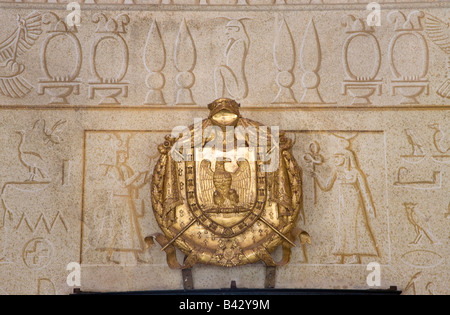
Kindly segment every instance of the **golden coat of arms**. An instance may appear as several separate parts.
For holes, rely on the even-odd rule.
[[[297,237],[304,243],[310,242],[308,234],[297,228],[298,219],[302,212],[302,181],[301,170],[292,154],[292,141],[286,137],[284,132],[267,128],[261,124],[242,117],[239,110],[240,105],[233,100],[219,99],[209,105],[210,114],[208,119],[199,121],[189,128],[179,129],[170,136],[166,136],[166,141],[159,148],[160,158],[154,170],[151,189],[154,214],[157,222],[163,233],[152,235],[166,252],[168,264],[172,268],[189,268],[198,263],[229,267],[243,265],[262,261],[268,266],[280,266],[289,262],[291,250]],[[283,249],[283,255],[280,261],[275,261],[271,254],[280,245]],[[187,256],[182,265],[176,260],[175,246]]]

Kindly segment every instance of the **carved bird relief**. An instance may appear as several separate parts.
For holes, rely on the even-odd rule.
[[[442,127],[438,124],[433,124],[428,126],[430,128],[436,131],[435,132],[433,138],[433,142],[436,149],[442,154],[447,154],[450,150],[450,135],[445,132]]]
[[[423,147],[418,140],[418,138],[413,131],[414,130],[409,129],[405,129],[405,131],[408,141],[411,146],[412,150],[412,156],[422,156],[425,154],[424,151]]]
[[[25,69],[24,65],[17,62],[17,58],[26,53],[34,44],[42,32],[41,25],[41,16],[39,12],[34,12],[24,18],[17,16],[17,29],[4,41],[0,45],[0,94],[12,98],[20,98],[26,95],[31,91],[32,87],[22,76],[22,74]]]
[[[433,232],[430,224],[431,216],[427,216],[417,210],[416,209],[417,204],[411,203],[405,203],[404,205],[407,213],[408,219],[415,229],[416,233],[416,238],[411,244],[417,245],[421,240],[424,236],[428,238],[432,244],[438,244],[440,243],[438,239]]]
[[[29,177],[27,181],[34,182],[38,181],[38,179],[44,181],[49,179],[46,162],[39,153],[33,151],[29,151],[24,148],[24,144],[26,140],[27,133],[23,130],[20,131],[15,132],[20,135],[20,141],[18,147],[18,156],[21,163],[27,168],[29,173]]]
[[[425,27],[429,37],[434,43],[438,46],[448,55],[447,64],[447,80],[442,84],[437,93],[442,97],[446,98],[450,98],[450,24],[444,22],[437,18],[432,16],[428,16],[425,23]]]

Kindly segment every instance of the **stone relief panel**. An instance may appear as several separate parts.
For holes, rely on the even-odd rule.
[[[19,15],[17,17],[16,24],[12,34],[7,37],[0,45],[1,70],[0,75],[0,81],[1,85],[0,94],[5,97],[14,98],[21,98],[28,94],[31,91],[32,87],[28,81],[22,76],[26,66],[16,60],[25,54],[34,44],[42,32],[41,25],[41,14],[38,12],[33,12],[24,18]]]
[[[384,132],[351,132],[325,131],[296,133],[297,147],[296,153],[298,160],[303,162],[302,168],[305,174],[304,184],[305,220],[311,235],[317,234],[317,241],[323,245],[320,249],[308,247],[308,263],[322,265],[333,264],[355,265],[368,263],[375,260],[381,264],[389,265],[391,261],[390,254],[389,227],[386,185],[380,178],[386,177],[386,161]],[[333,227],[328,235],[320,232],[322,224]]]
[[[230,1],[226,4],[249,4],[232,10],[130,10],[82,8],[81,25],[69,26],[65,4],[49,12],[42,6],[34,8],[1,6],[0,55],[0,227],[0,294],[68,294],[74,289],[66,285],[68,263],[77,262],[83,266],[82,289],[110,291],[182,288],[180,273],[168,269],[163,252],[150,247],[145,237],[158,231],[151,205],[150,181],[160,140],[177,125],[191,125],[195,117],[205,117],[207,104],[217,97],[237,98],[246,117],[285,129],[294,143],[294,154],[303,171],[303,193],[305,206],[298,223],[311,234],[312,246],[295,246],[290,264],[277,271],[276,287],[343,288],[366,288],[367,264],[375,261],[383,267],[383,289],[395,284],[406,294],[448,294],[449,224],[450,212],[449,183],[450,147],[448,63],[448,11],[431,4],[427,7],[392,6],[383,13],[380,27],[367,26],[365,9],[344,10],[277,10],[278,4],[365,3],[369,1],[247,1]],[[231,269],[196,266],[196,288],[228,287],[231,279],[237,279],[239,287],[263,287],[262,265]],[[223,1],[200,1],[182,1],[186,4],[221,5]],[[259,4],[274,5],[270,11],[245,9]],[[151,2],[117,1],[113,4],[146,4]],[[168,7],[179,2],[162,1]]]
[[[448,180],[447,176],[449,165],[446,154],[438,151],[435,144],[437,138],[445,142],[445,130],[447,123],[435,122],[431,122],[423,126],[420,136],[416,134],[416,130],[412,129],[405,130],[403,144],[399,149],[403,151],[402,158],[392,165],[396,168],[393,178],[394,191],[403,197],[398,199],[400,203],[396,205],[401,212],[395,212],[395,217],[399,216],[407,219],[408,225],[403,233],[402,240],[397,243],[406,245],[400,252],[400,261],[405,265],[419,269],[428,270],[445,264],[448,239],[448,231],[440,228],[440,222],[445,222],[448,203],[445,199],[435,204],[430,200],[430,196],[448,196]],[[393,238],[400,237],[397,231],[393,231]]]
[[[417,107],[448,106],[448,38],[447,11],[438,9],[410,10],[386,9],[381,19],[381,26],[369,26],[367,20],[370,11],[363,9],[343,12],[339,11],[307,11],[297,10],[249,11],[244,10],[220,13],[208,11],[174,11],[174,18],[168,19],[163,11],[155,11],[144,16],[140,11],[98,13],[82,8],[79,26],[65,20],[71,10],[62,10],[51,12],[26,10],[17,17],[8,10],[2,10],[1,15],[6,27],[0,35],[3,40],[1,57],[4,71],[0,73],[0,98],[3,105],[20,105],[24,103],[46,106],[199,106],[219,97],[230,97],[238,100],[246,107],[270,106],[277,107]],[[40,65],[27,61],[35,58],[40,61]]]
[[[14,284],[4,290],[12,289],[16,285],[22,289],[8,293],[23,292],[29,294],[55,293],[54,281],[58,281],[59,289],[61,273],[59,270],[61,261],[73,259],[75,246],[66,245],[76,243],[77,226],[73,224],[76,205],[75,196],[71,196],[74,187],[72,182],[73,170],[71,166],[73,158],[70,153],[69,136],[72,125],[67,119],[57,115],[22,122],[8,122],[8,130],[2,136],[3,147],[6,151],[2,155],[1,203],[0,256],[0,270],[1,276],[22,274],[24,278],[17,278],[12,282],[3,282]],[[6,123],[2,117],[2,126]]]
[[[156,229],[151,206],[150,191],[150,183],[157,152],[159,132],[94,132],[86,132],[85,170],[84,168],[85,179],[84,186],[82,252],[81,263],[86,264],[125,265],[147,264],[151,261],[147,250],[147,246],[144,239]]]
[[[0,232],[0,276],[13,282],[18,271],[25,272],[35,281],[31,294],[45,294],[71,292],[66,283],[66,265],[73,261],[81,263],[83,272],[82,287],[91,290],[136,290],[146,288],[179,288],[180,274],[167,268],[164,255],[160,250],[148,247],[145,237],[159,230],[152,213],[149,181],[156,161],[157,147],[174,122],[161,120],[154,124],[152,118],[165,116],[168,111],[105,111],[85,111],[83,124],[76,124],[68,117],[53,115],[12,125],[6,130],[15,129],[2,135],[5,150],[1,153],[9,168],[2,167],[1,199],[2,221]],[[441,294],[446,292],[445,280],[449,238],[448,231],[448,164],[438,159],[434,142],[434,130],[427,125],[446,126],[446,119],[438,112],[430,112],[426,122],[413,115],[393,114],[389,111],[364,117],[359,126],[368,126],[368,121],[377,121],[370,129],[350,130],[357,113],[342,114],[286,112],[279,118],[294,141],[294,154],[303,171],[304,210],[298,223],[310,233],[314,245],[294,247],[290,265],[279,269],[277,287],[315,287],[340,286],[365,283],[367,264],[374,261],[383,266],[383,286],[397,285],[408,294]],[[244,286],[259,286],[255,278],[242,278],[241,273],[258,275],[259,265],[230,270],[222,268],[215,284],[226,286],[229,276],[238,279]],[[209,277],[219,271],[201,265],[197,270],[198,287],[210,287]],[[248,113],[257,120],[278,123],[271,113],[252,110]],[[171,117],[182,125],[202,113],[180,112]],[[398,185],[398,170],[403,167],[408,170]],[[406,118],[413,133],[402,130]],[[104,277],[112,277],[118,281],[105,284]],[[298,128],[298,121],[306,121],[304,129]],[[136,130],[125,129],[132,121]],[[433,172],[439,173],[438,182],[431,176]],[[126,278],[132,286],[121,285]],[[19,289],[5,293],[25,292]]]

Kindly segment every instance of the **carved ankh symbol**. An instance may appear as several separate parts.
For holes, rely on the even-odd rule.
[[[310,144],[309,149],[310,149],[310,153],[308,153],[304,156],[304,160],[308,163],[312,165],[312,170],[314,174],[316,171],[316,165],[320,165],[324,163],[324,158],[320,153],[321,148],[318,142],[315,141]],[[313,194],[314,204],[317,204],[317,180],[318,179],[314,178],[314,187]]]

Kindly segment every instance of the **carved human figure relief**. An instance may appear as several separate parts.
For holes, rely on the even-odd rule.
[[[427,15],[425,23],[425,29],[430,39],[443,51],[447,54],[447,70],[446,79],[440,86],[437,91],[438,95],[444,98],[450,98],[450,24],[443,21],[431,15]]]
[[[145,67],[148,72],[146,80],[147,87],[150,89],[147,95],[145,103],[147,105],[165,105],[166,103],[162,91],[165,85],[165,78],[162,72],[166,64],[166,52],[159,28],[156,19],[153,21],[149,31],[145,46],[144,54],[143,58]]]
[[[110,185],[109,198],[100,229],[100,235],[98,242],[97,250],[106,252],[106,262],[118,264],[121,262],[120,253],[127,252],[133,254],[137,262],[142,262],[141,255],[145,249],[145,245],[139,221],[139,218],[143,215],[141,205],[137,203],[135,197],[139,189],[149,182],[148,172],[135,172],[127,163],[130,149],[129,144],[131,137],[123,138],[118,134],[114,134],[111,140],[116,156],[114,165],[103,165],[106,169],[104,174],[111,186]]]
[[[378,95],[382,95],[382,80],[377,78],[381,67],[381,50],[379,42],[376,36],[374,27],[367,25],[367,21],[362,18],[357,18],[352,15],[347,15],[344,19],[342,25],[346,27],[345,31],[348,35],[343,46],[343,59],[344,69],[346,76],[342,86],[342,95],[350,94],[353,98],[352,105],[372,105],[370,98],[376,91]]]
[[[424,93],[429,94],[429,82],[427,77],[429,66],[429,54],[427,42],[425,38],[422,34],[423,30],[421,19],[426,15],[420,11],[414,11],[407,16],[403,12],[397,11],[389,13],[388,18],[394,25],[395,34],[391,40],[389,48],[389,60],[391,71],[394,77],[391,82],[392,86],[392,94],[394,97],[398,91],[403,97],[400,104],[419,104],[417,97]]]
[[[74,24],[71,29],[66,23],[64,19],[52,12],[44,14],[43,23],[49,25],[49,29],[47,32],[47,36],[41,47],[40,60],[41,58],[41,66],[44,76],[39,80],[38,95],[49,94],[52,98],[50,104],[64,105],[69,104],[67,97],[72,94],[79,95],[81,82],[78,77],[80,73],[82,64],[82,53],[80,41],[76,35],[78,30]],[[58,62],[58,60],[63,60],[63,62]]]
[[[328,178],[324,179],[318,172],[311,172],[311,174],[316,180],[318,187],[325,192],[329,192],[334,188],[338,189],[337,218],[337,226],[335,244],[332,253],[335,259],[331,263],[345,264],[361,264],[361,257],[380,257],[380,253],[371,226],[371,221],[376,218],[376,211],[371,190],[368,183],[366,175],[359,165],[356,154],[352,148],[352,141],[358,136],[358,132],[348,134],[334,134],[340,141],[340,147],[334,155],[334,161],[335,167]]]
[[[108,17],[102,13],[97,13],[92,16],[92,21],[98,25],[94,37],[90,57],[91,72],[94,78],[89,83],[89,98],[94,99],[96,95],[100,95],[102,99],[99,105],[121,105],[117,97],[127,97],[129,84],[125,79],[128,71],[129,59],[129,49],[123,35],[127,33],[126,27],[130,21],[128,14],[121,14],[114,18]],[[107,60],[100,58],[106,58],[107,55]]]
[[[361,257],[380,257],[379,250],[370,224],[376,217],[376,211],[372,195],[371,189],[368,184],[366,175],[359,165],[356,154],[352,148],[352,141],[357,137],[357,133],[350,134],[335,134],[341,141],[341,148],[333,155],[335,167],[330,176],[325,179],[316,172],[311,173],[316,180],[317,185],[322,191],[327,192],[331,191],[335,186],[338,191],[337,216],[338,214],[335,244],[331,254],[335,257],[334,263],[361,264]]]
[[[41,14],[38,12],[33,12],[23,19],[20,15],[17,15],[17,27],[15,30],[7,39],[0,43],[0,95],[1,95],[11,98],[21,98],[27,95],[32,89],[32,85],[24,78],[23,74],[25,70],[25,65],[21,63],[20,58],[30,50],[37,40],[42,32],[41,25]]]
[[[237,19],[226,18],[228,22],[225,27],[225,34],[227,39],[227,43],[223,52],[223,59],[214,71],[214,78],[216,99],[221,98],[230,98],[238,100],[241,100],[246,98],[248,94],[248,86],[245,67],[250,44],[250,40],[243,23],[243,21],[247,18]]]
[[[88,175],[85,179],[84,207],[83,218],[84,226],[82,236],[82,263],[87,263],[133,265],[147,263],[149,259],[145,237],[149,222],[148,218],[150,207],[150,193],[149,184],[152,172],[149,170],[154,159],[141,151],[149,140],[148,135],[134,132],[90,132],[87,141],[87,147],[85,165],[85,171]],[[97,194],[90,194],[91,189],[96,190]]]

